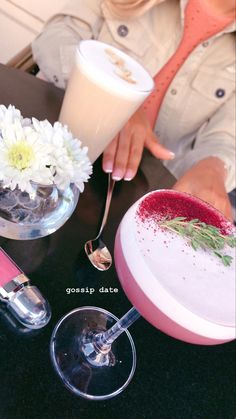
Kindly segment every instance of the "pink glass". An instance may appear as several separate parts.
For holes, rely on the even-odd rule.
[[[114,252],[116,268],[120,282],[127,296],[134,306],[119,320],[112,314],[98,307],[80,307],[65,315],[58,323],[53,332],[51,342],[51,355],[54,367],[66,387],[75,394],[91,400],[103,400],[116,396],[128,385],[134,373],[136,362],[135,347],[127,329],[141,315],[154,326],[174,338],[195,344],[212,345],[228,342],[235,339],[235,263],[234,248],[223,249],[233,258],[230,266],[224,266],[221,260],[208,250],[199,249],[195,251],[185,239],[160,227],[157,222],[168,216],[172,219],[181,216],[191,220],[196,218],[201,221],[219,228],[222,234],[235,234],[235,228],[217,211],[204,202],[189,195],[170,190],[161,190],[149,193],[136,202],[127,212],[121,222],[116,235]],[[144,333],[144,346],[148,344]]]
[[[150,205],[156,205],[156,210],[166,211],[167,216],[169,210],[168,206],[175,207],[175,216],[185,216],[191,219],[197,218],[235,234],[235,229],[220,213],[205,203],[189,195],[167,190],[152,192],[137,202],[128,210],[121,223],[116,236],[115,247],[115,260],[118,276],[126,295],[142,316],[156,327],[172,337],[196,344],[210,345],[222,343],[235,339],[235,264],[234,249],[227,248],[227,254],[232,254],[233,260],[231,266],[225,266],[216,257],[203,250],[194,251],[184,240],[175,234],[162,231],[155,226],[149,210]]]

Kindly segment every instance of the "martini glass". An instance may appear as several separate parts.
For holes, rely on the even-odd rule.
[[[222,234],[235,234],[234,226],[230,223],[217,211],[204,202],[189,195],[170,190],[162,190],[147,194],[133,205],[124,216],[117,231],[115,243],[115,263],[119,279],[126,294],[134,307],[119,320],[112,314],[105,310],[95,307],[83,307],[73,310],[61,319],[54,329],[51,341],[51,355],[54,367],[67,388],[77,395],[94,400],[108,399],[120,393],[129,383],[134,373],[136,362],[136,355],[133,341],[127,329],[141,315],[154,326],[170,336],[191,343],[213,345],[230,341],[235,338],[235,283],[234,279],[235,259],[230,266],[224,266],[216,256],[205,250],[195,251],[183,238],[156,226],[157,222],[168,215],[172,217],[183,216],[190,220],[196,218],[221,229]],[[227,253],[233,256],[233,249],[227,247]]]

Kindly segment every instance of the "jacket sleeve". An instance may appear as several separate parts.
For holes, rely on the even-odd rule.
[[[38,65],[43,75],[47,80],[52,82],[59,87],[65,88],[74,60],[75,49],[81,39],[88,39],[97,38],[102,22],[101,8],[100,6],[101,0],[71,0],[64,9],[50,18],[41,32],[32,43],[33,58]]]
[[[199,129],[194,141],[193,147],[178,159],[177,157],[175,170],[173,171],[177,178],[181,177],[183,174],[199,161],[210,156],[217,157],[223,161],[227,169],[226,190],[229,192],[236,187],[236,180],[235,176],[236,168],[235,162],[236,158],[236,143],[235,139],[236,135],[235,118],[235,97],[234,93],[200,129]]]

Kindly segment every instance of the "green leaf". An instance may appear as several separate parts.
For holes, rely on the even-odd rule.
[[[195,251],[196,250],[199,248],[199,244],[196,240],[192,239],[191,241],[191,245]]]
[[[193,219],[189,221],[184,217],[176,217],[168,220],[166,216],[162,221],[158,223],[161,227],[169,230],[176,233],[190,241],[190,243],[194,250],[198,250],[199,248],[211,250],[222,262],[225,266],[229,266],[233,259],[231,256],[222,254],[221,252],[227,245],[231,247],[236,247],[236,237],[232,235],[223,235],[220,229],[214,226],[206,224],[205,222],[200,222],[199,219]]]

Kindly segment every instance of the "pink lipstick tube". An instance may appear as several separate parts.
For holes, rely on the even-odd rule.
[[[51,310],[48,302],[44,298],[37,287],[30,285],[29,279],[23,272],[6,253],[1,247],[0,250],[0,301],[5,302],[13,315],[26,327],[33,329],[38,329],[44,327],[49,321],[51,317]]]

